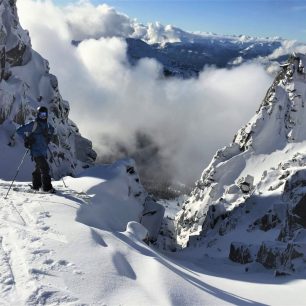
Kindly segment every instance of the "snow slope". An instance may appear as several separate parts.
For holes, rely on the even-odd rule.
[[[1,305],[245,305],[256,304],[301,305],[306,303],[300,299],[306,284],[304,273],[294,277],[277,278],[263,269],[258,269],[251,273],[247,273],[238,265],[227,260],[215,258],[192,251],[172,253],[161,252],[145,244],[142,239],[147,231],[138,223],[142,208],[142,198],[136,196],[142,189],[133,176],[126,172],[126,167],[132,162],[124,160],[111,165],[96,167],[86,171],[77,178],[64,178],[68,188],[64,188],[61,180],[53,183],[58,190],[58,194],[30,193],[26,183],[17,182],[7,199],[3,199],[9,187],[9,181],[0,181],[0,297]]]

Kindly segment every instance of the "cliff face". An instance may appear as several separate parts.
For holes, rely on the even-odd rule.
[[[257,261],[270,268],[284,267],[284,263],[290,254],[290,267],[293,254],[300,254],[296,258],[305,257],[306,241],[304,237],[306,220],[304,204],[306,163],[306,111],[305,107],[306,95],[306,77],[304,67],[306,63],[306,57],[302,55],[292,55],[281,71],[268,91],[257,113],[245,127],[241,128],[235,136],[233,143],[217,152],[209,166],[204,171],[190,197],[185,203],[182,210],[176,217],[177,235],[177,241],[182,247],[200,245],[204,248],[217,251],[235,261],[242,263]],[[247,259],[243,258],[243,254],[249,254]]]
[[[14,150],[20,148],[20,141],[17,137],[15,144],[14,135],[17,126],[35,118],[36,114],[36,110],[38,106],[46,106],[49,110],[49,121],[55,128],[57,132],[57,136],[53,141],[50,146],[61,167],[54,168],[54,175],[58,177],[67,174],[73,174],[85,167],[87,167],[93,163],[97,154],[93,151],[91,142],[81,136],[77,127],[69,118],[69,103],[62,99],[59,91],[57,78],[53,75],[49,73],[49,66],[48,61],[44,59],[36,52],[32,49],[28,31],[22,29],[19,23],[15,1],[1,0],[0,5],[0,124],[0,135],[1,141],[0,145],[4,150],[8,150],[8,154]],[[10,173],[0,173],[3,178],[9,178]],[[7,161],[1,160],[0,166]],[[11,154],[13,159],[15,154]],[[9,144],[10,149],[6,148]]]

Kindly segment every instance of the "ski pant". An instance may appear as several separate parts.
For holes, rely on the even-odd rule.
[[[42,187],[44,191],[48,191],[52,189],[51,178],[50,173],[49,175],[50,169],[48,163],[45,156],[38,156],[33,158],[33,159],[35,163],[35,169],[33,173],[32,174],[32,179],[33,187],[34,189],[38,189]]]

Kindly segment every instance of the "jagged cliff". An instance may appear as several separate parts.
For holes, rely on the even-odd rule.
[[[69,103],[62,99],[59,91],[57,78],[53,75],[49,73],[49,66],[48,61],[44,59],[36,52],[32,48],[28,31],[22,29],[19,23],[15,1],[13,0],[0,0],[0,141],[0,149],[6,151],[8,158],[18,161],[19,155],[14,153],[18,148],[20,152],[22,146],[19,139],[14,138],[15,130],[17,126],[35,118],[35,111],[38,106],[45,105],[49,110],[50,114],[49,119],[51,124],[55,127],[57,134],[50,146],[61,167],[53,167],[54,176],[58,177],[64,175],[69,174],[73,175],[81,169],[87,167],[93,163],[97,154],[93,151],[91,142],[81,136],[77,127],[69,118]],[[11,176],[12,172],[6,167],[8,160],[0,160],[0,168],[6,170],[1,172],[1,177],[7,179]],[[53,164],[52,159],[49,163]]]
[[[306,57],[302,55],[292,55],[274,81],[256,114],[247,125],[238,131],[232,144],[218,151],[198,182],[190,197],[185,203],[182,210],[176,217],[177,235],[177,241],[182,246],[202,246],[208,254],[215,256],[226,256],[235,261],[242,263],[258,262],[269,268],[283,268],[294,269],[292,261],[296,259],[305,261],[306,243],[306,218],[304,200],[306,181],[306,111],[305,107],[306,95],[306,77],[304,67],[306,63]]]

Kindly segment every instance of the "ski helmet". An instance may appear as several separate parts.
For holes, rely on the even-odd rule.
[[[47,107],[41,106],[37,108],[37,115],[38,119],[45,120],[48,118],[48,109],[46,108]]]

